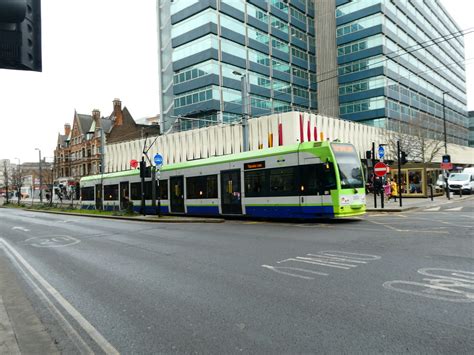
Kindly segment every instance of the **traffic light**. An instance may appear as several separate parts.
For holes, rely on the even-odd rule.
[[[445,163],[451,163],[451,160],[450,155],[443,155],[442,158],[442,162]]]
[[[147,167],[145,161],[141,161],[139,162],[140,178],[150,178],[151,176],[151,166]]]
[[[42,72],[41,28],[41,0],[0,0],[0,69],[10,69],[36,71]]]
[[[403,151],[401,151],[400,154],[400,160],[401,164],[406,164],[408,162],[406,156],[407,156],[405,152]]]
[[[371,150],[367,150],[366,153],[366,159],[368,160],[372,159],[372,152]]]

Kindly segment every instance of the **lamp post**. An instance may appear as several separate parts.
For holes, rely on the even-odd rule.
[[[243,74],[237,71],[233,71],[233,74],[241,77],[241,90],[242,112],[242,123],[243,145],[243,151],[249,151],[248,126],[248,117],[250,113],[249,86],[247,78],[247,74]]]
[[[445,101],[445,95],[449,92],[447,91],[446,91],[442,93],[443,117],[444,137],[444,145],[445,155],[447,155],[447,130],[446,126],[447,126],[446,122]],[[446,196],[449,201],[450,197],[450,194],[448,182],[448,174],[447,169],[444,175],[445,177],[445,182]]]
[[[40,201],[41,205],[43,201],[42,194],[42,164],[41,151],[39,148],[35,148],[35,150],[38,150],[39,154],[39,181],[40,179],[39,185],[40,183],[39,190]],[[34,181],[33,184],[34,186]]]

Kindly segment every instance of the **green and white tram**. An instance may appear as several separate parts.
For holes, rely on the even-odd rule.
[[[168,165],[161,168],[159,184],[156,195],[161,199],[161,213],[168,214],[220,216],[234,216],[239,215],[260,218],[286,218],[309,219],[357,216],[365,213],[365,186],[360,159],[353,145],[333,142],[307,142],[289,146],[283,146]],[[82,208],[121,209],[127,201],[132,201],[135,211],[141,211],[141,187],[139,169],[85,177],[80,180]],[[154,213],[151,202],[152,188],[149,177],[145,184],[146,213]]]

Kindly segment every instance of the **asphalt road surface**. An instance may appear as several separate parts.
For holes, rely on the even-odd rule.
[[[181,353],[380,353],[474,353],[474,207],[472,198],[435,210],[422,210],[393,214],[373,214],[358,220],[303,224],[245,221],[229,221],[219,224],[157,224],[47,214],[0,208],[0,255],[12,263],[34,308],[62,352]]]

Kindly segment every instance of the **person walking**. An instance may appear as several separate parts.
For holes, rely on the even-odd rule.
[[[392,180],[391,183],[391,197],[392,197],[394,202],[397,202],[398,190],[398,186],[395,180]]]
[[[387,178],[383,187],[384,189],[384,194],[387,201],[390,199],[391,195],[391,188],[390,179]]]

